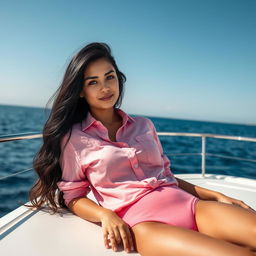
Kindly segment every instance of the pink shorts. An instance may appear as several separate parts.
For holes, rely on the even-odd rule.
[[[195,203],[200,199],[196,197],[178,187],[175,183],[174,185],[166,185],[156,188],[132,204],[127,206],[116,212],[117,215],[121,218],[131,227],[138,223],[146,221],[155,221],[160,222],[198,231],[195,219]]]

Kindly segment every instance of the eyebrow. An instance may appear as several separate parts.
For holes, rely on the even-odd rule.
[[[85,81],[89,79],[95,79],[99,77],[97,76],[91,76],[93,77],[88,77],[84,78],[84,82]],[[113,70],[108,71],[107,74],[106,72],[104,76],[108,75],[110,73],[115,71]]]

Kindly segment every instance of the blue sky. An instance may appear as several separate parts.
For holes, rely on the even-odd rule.
[[[102,1],[0,1],[0,29],[1,33],[0,48],[0,104],[4,104],[45,107],[48,100],[58,87],[70,58],[82,47],[91,42],[105,42],[109,45],[120,69],[126,76],[125,93],[122,109],[131,114],[187,119],[252,124],[256,124],[256,20],[256,0],[174,0],[159,1],[142,0],[116,1],[112,0]]]

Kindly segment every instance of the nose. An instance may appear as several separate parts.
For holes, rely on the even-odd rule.
[[[109,90],[110,86],[108,83],[109,82],[103,82],[101,85],[101,89],[104,90]]]

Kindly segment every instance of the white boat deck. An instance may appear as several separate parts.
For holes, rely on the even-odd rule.
[[[21,206],[0,219],[0,256],[15,256],[19,255],[34,256],[67,256],[74,255],[78,256],[93,255],[101,256],[112,255],[127,255],[121,244],[117,252],[113,252],[112,249],[106,249],[104,245],[102,229],[100,223],[89,222],[65,210],[60,214],[51,215],[46,211],[33,211],[23,206]],[[180,174],[175,176],[197,185],[222,192],[226,195],[242,200],[254,209],[256,209],[256,180],[220,175],[206,174],[204,179],[201,174]],[[96,201],[91,191],[88,197],[96,202]],[[137,253],[129,253],[129,255],[140,255]]]

